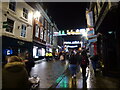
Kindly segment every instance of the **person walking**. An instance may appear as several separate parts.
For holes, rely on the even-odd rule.
[[[78,60],[76,56],[75,52],[72,51],[69,59],[69,65],[70,63],[69,68],[73,79],[74,78],[76,77],[76,73],[78,64]]]
[[[81,61],[81,65],[80,63],[82,70],[82,74],[84,80],[86,77],[86,69],[89,64],[89,62],[87,54],[85,50],[84,49],[81,53],[82,60]]]
[[[30,84],[28,78],[28,74],[25,68],[25,65],[18,56],[11,56],[10,58],[9,56],[7,63],[4,67],[2,71],[2,89],[17,89],[15,90],[19,89],[24,90],[29,90]]]
[[[95,77],[96,75],[96,69],[98,64],[98,60],[99,60],[98,54],[94,55],[91,57],[90,58],[94,72]]]

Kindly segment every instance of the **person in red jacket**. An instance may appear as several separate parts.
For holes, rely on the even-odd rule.
[[[89,62],[87,54],[85,50],[84,49],[81,53],[82,60],[81,61],[81,65],[80,65],[82,69],[82,74],[84,80],[86,77],[85,78],[86,74],[86,69],[89,64]]]

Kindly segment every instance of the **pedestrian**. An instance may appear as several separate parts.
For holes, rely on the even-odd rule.
[[[85,50],[84,49],[81,53],[82,60],[81,61],[81,65],[80,63],[82,70],[82,74],[84,80],[86,77],[85,78],[86,74],[86,69],[89,64],[89,62],[87,54]]]
[[[90,58],[94,72],[94,73],[96,77],[96,69],[98,64],[98,60],[99,60],[98,54],[94,55],[91,57]]]
[[[77,71],[79,74],[80,68],[80,64],[82,59],[81,55],[79,51],[78,50],[75,56],[77,60]]]
[[[4,67],[2,71],[2,88],[5,89],[17,89],[15,90],[19,89],[24,90],[29,90],[29,87],[28,74],[25,68],[25,65],[18,56],[12,56],[8,58],[7,63]]]
[[[25,60],[24,60],[26,67],[26,68],[28,72],[29,77],[30,75],[30,74],[32,67],[34,67],[35,64],[33,59],[30,54],[30,53],[27,52],[25,55]]]
[[[76,55],[72,50],[69,60],[69,68],[73,79],[74,78],[76,77],[76,72],[77,74],[76,70],[77,72],[77,67],[78,63]]]

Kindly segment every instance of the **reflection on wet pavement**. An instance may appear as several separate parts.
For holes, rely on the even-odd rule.
[[[100,71],[96,73],[98,74],[95,76],[91,65],[90,65],[88,69],[87,67],[87,72],[86,76],[87,80],[83,79],[81,73],[81,68],[80,70],[79,74],[78,72],[76,78],[71,79],[73,78],[71,76],[69,70],[67,72],[65,76],[60,82],[57,86],[56,88],[79,88],[83,89],[92,88],[120,88],[120,79],[114,79],[116,78],[102,76],[102,73]]]
[[[114,79],[116,78],[102,76],[102,73],[99,71],[95,77],[93,70],[93,69],[90,63],[89,68],[87,68],[86,79],[87,77],[86,81],[85,79],[83,80],[81,72],[82,72],[82,70],[83,69],[79,68],[80,70],[77,71],[79,71],[76,76],[77,77],[72,79],[72,77],[68,68],[68,62],[66,61],[67,62],[56,61],[52,61],[48,62],[44,61],[43,62],[35,65],[35,66],[32,70],[31,75],[37,74],[40,78],[40,84],[39,88],[50,88],[52,86],[53,86],[52,88],[70,88],[77,89],[75,88],[85,89],[85,90],[89,88],[102,88],[100,89],[105,88],[120,88],[120,79]],[[63,75],[62,73],[66,70],[67,70]]]

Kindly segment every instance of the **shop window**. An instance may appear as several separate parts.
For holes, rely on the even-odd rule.
[[[24,8],[23,9],[23,17],[27,19],[28,19],[28,10]]]
[[[15,11],[16,7],[16,3],[15,0],[10,0],[9,5],[9,9],[10,9],[14,11]]]
[[[8,25],[6,29],[7,32],[13,33],[14,23],[14,21],[8,18],[7,19],[7,25]]]
[[[22,37],[26,37],[26,26],[24,25],[22,25],[21,31],[21,35]]]

